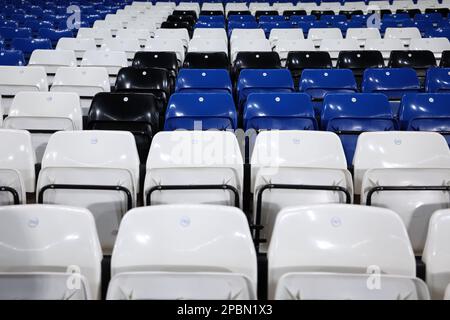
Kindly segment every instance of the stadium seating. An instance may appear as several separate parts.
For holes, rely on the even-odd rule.
[[[226,70],[218,69],[205,70],[197,69],[182,69],[178,75],[175,88],[175,92],[182,93],[196,92],[213,93],[227,93],[232,94],[232,84],[228,73]]]
[[[97,48],[96,44],[94,39],[68,38],[64,37],[59,39],[57,44],[56,47],[57,50],[70,50],[74,51],[77,58],[77,59],[81,60],[82,59],[85,52],[85,51],[92,50],[96,50]]]
[[[359,87],[361,85],[362,77],[365,69],[370,68],[380,68],[384,67],[384,61],[382,55],[379,51],[340,51],[337,58],[336,67],[343,69],[348,69],[352,70]]]
[[[38,49],[33,51],[29,60],[28,65],[31,66],[40,66],[44,67],[47,75],[47,81],[49,85],[52,85],[54,77],[58,68],[63,67],[77,67],[77,62],[76,57],[74,51],[68,50],[52,50]]]
[[[24,56],[22,52],[20,51],[13,50],[9,50],[7,51],[0,51],[0,66],[22,66],[26,65]]]
[[[426,72],[428,68],[436,66],[436,60],[433,53],[431,51],[423,50],[414,50],[410,51],[392,51],[389,60],[388,67],[394,68],[409,67],[415,69],[418,77],[423,82]]]
[[[136,68],[160,68],[165,69],[170,72],[171,77],[174,79],[178,72],[178,65],[176,53],[172,52],[146,52],[140,51],[135,54],[133,59],[132,66]]]
[[[183,67],[185,68],[204,69],[229,69],[229,60],[227,54],[223,52],[206,53],[194,52],[188,52],[186,55]]]
[[[303,70],[308,69],[328,69],[332,68],[332,61],[329,52],[311,51],[291,51],[287,54],[286,63],[286,68],[290,70],[292,76],[294,81],[295,87],[298,88],[300,80]],[[314,48],[311,49],[314,50]]]
[[[238,52],[233,64],[232,73],[235,80],[239,77],[241,71],[245,69],[277,69],[281,68],[281,62],[279,57],[277,53],[273,52]]]
[[[449,92],[450,88],[450,68],[431,68],[427,70],[425,84],[425,91],[432,93],[439,93],[437,92],[445,93]]]
[[[106,69],[108,73],[110,81],[111,86],[115,85],[117,75],[120,69],[128,66],[127,56],[126,56],[125,52],[117,51],[111,51],[89,50],[84,53],[81,63],[81,67],[102,67]]]

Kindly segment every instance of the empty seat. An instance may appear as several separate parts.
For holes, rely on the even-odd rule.
[[[87,129],[94,130],[105,130],[128,131],[134,135],[141,163],[145,163],[148,153],[152,137],[159,129],[159,112],[156,99],[153,94],[133,93],[99,93],[94,96],[89,112],[87,123]]]
[[[269,40],[272,46],[272,47],[276,47],[278,41],[282,39],[287,40],[297,40],[304,39],[304,35],[301,29],[281,29],[275,28],[270,31]]]
[[[79,96],[74,93],[40,92],[28,92],[24,91],[16,94],[13,101],[8,115],[3,124],[3,128],[28,130],[31,134],[33,148],[36,154],[37,163],[40,163],[48,140],[51,134],[57,131],[64,130],[68,131],[75,130],[82,130],[82,119]]]
[[[88,208],[94,216],[101,245],[105,254],[110,253],[113,247],[121,217],[129,210],[136,205],[136,195],[139,191],[138,185],[139,177],[139,159],[135,142],[133,135],[129,132],[111,131],[91,131],[58,131],[50,137],[44,155],[37,185],[38,203],[71,205]]]
[[[426,74],[425,85],[425,91],[432,93],[450,93],[450,68],[429,68]]]
[[[440,63],[439,65],[440,67],[444,67],[446,68],[450,67],[450,50],[446,50],[442,52],[441,57]],[[1,52],[0,55],[1,57]]]
[[[269,299],[307,300],[349,300],[430,300],[429,293],[424,282],[416,277],[415,260],[404,225],[395,212],[382,208],[373,208],[353,205],[333,204],[297,207],[285,209],[280,212],[276,221],[268,254],[269,268],[268,272],[269,284]]]
[[[220,69],[203,70],[201,69],[182,69],[178,75],[176,84],[175,91],[180,93],[191,92],[220,93],[227,93],[232,94],[232,86],[229,74],[226,70]]]
[[[226,32],[225,29],[221,28],[196,28],[194,31],[192,40],[193,39],[221,39],[225,41],[226,42],[228,42],[228,37]]]
[[[196,52],[188,52],[186,55],[183,67],[185,68],[202,69],[229,69],[229,60],[227,54],[223,52],[210,52],[206,53]]]
[[[138,39],[124,38],[119,38],[117,37],[115,38],[106,39],[103,43],[101,48],[105,51],[121,52],[125,52],[128,60],[132,60],[137,52],[141,50],[140,44]]]
[[[256,241],[266,238],[270,242],[272,231],[278,212],[287,206],[316,204],[321,203],[351,203],[353,195],[353,185],[350,173],[347,169],[347,165],[344,152],[338,136],[332,132],[283,130],[281,131],[263,131],[258,134],[251,159],[251,191],[253,195],[254,203],[253,208],[255,224],[264,226],[261,233],[256,228]],[[263,243],[261,249],[265,251],[268,245]]]
[[[0,281],[2,288],[10,288],[0,292],[0,299],[5,300],[73,300],[100,299],[101,266],[102,254],[92,215],[88,209],[61,206],[39,205],[16,206],[0,207],[0,230],[2,237],[0,248],[0,253],[3,257],[0,263]]]
[[[237,28],[232,31],[230,38],[230,44],[233,44],[234,41],[239,40],[262,40],[266,39],[266,37],[263,29],[255,28],[256,29]]]
[[[409,46],[411,39],[421,39],[421,35],[420,30],[414,27],[407,27],[405,28],[386,28],[386,30],[384,36],[385,39],[391,39],[400,40],[403,45],[405,46]]]
[[[0,131],[0,138],[5,142],[3,147],[0,150],[0,205],[4,205],[21,204],[26,203],[26,194],[35,192],[35,165],[36,161],[31,139],[30,133],[23,130],[12,130],[4,129]]]
[[[362,204],[389,208],[399,214],[408,230],[409,235],[415,253],[421,256],[426,237],[428,222],[431,215],[437,209],[448,208],[450,186],[450,154],[448,144],[442,135],[432,132],[407,132],[394,131],[390,132],[376,132],[363,133],[359,136],[354,159],[354,169],[355,193],[360,194]]]
[[[358,137],[360,133],[370,131],[386,131],[398,129],[396,121],[388,100],[386,96],[382,94],[367,94],[363,93],[347,94],[336,94],[330,93],[325,96],[323,104],[323,110],[321,116],[321,126],[323,130],[332,131],[339,135],[343,146],[348,166],[351,167],[354,153]]]
[[[92,99],[98,92],[110,92],[110,85],[106,68],[94,67],[86,67],[82,68],[72,67],[62,67],[58,68],[50,91],[55,92],[76,92],[80,97],[80,99],[83,115],[87,115]]]
[[[448,39],[446,38],[424,38],[420,39],[413,39],[411,40],[409,49],[412,50],[427,50],[432,51],[438,61],[440,59],[443,51],[448,50],[450,50],[450,43]]]
[[[76,57],[74,51],[70,50],[41,50],[37,49],[39,50],[34,50],[30,57],[28,65],[31,66],[40,66],[44,67],[47,75],[48,84],[51,85],[56,72],[59,67],[77,67],[77,62]]]
[[[429,223],[428,233],[422,258],[423,262],[426,264],[426,281],[430,291],[432,299],[449,299],[450,269],[450,263],[448,254],[449,250],[449,244],[450,226],[449,224],[450,210],[448,209],[436,211],[432,216]]]
[[[81,67],[102,67],[106,69],[108,73],[110,81],[111,86],[113,86],[116,80],[117,75],[120,69],[128,66],[127,55],[122,51],[89,50],[84,53],[81,63]]]
[[[74,51],[77,58],[78,59],[82,59],[83,56],[86,50],[96,50],[96,44],[94,39],[90,39],[68,38],[61,38],[58,42],[56,48],[58,50],[70,50]]]
[[[167,70],[170,74],[173,79],[175,78],[178,72],[178,64],[177,57],[175,52],[145,52],[141,51],[136,53],[133,59],[132,66],[135,68],[161,68]]]
[[[436,60],[433,53],[427,50],[412,50],[410,51],[392,51],[389,60],[388,67],[394,68],[409,67],[415,69],[418,77],[423,81],[426,72],[428,68],[436,66]]]
[[[38,32],[39,33],[39,37],[48,39],[52,42],[52,46],[55,47],[60,39],[65,37],[68,38],[73,37],[73,33],[72,30],[67,30],[69,29],[63,30],[59,30],[51,28],[40,28]]]
[[[255,251],[245,215],[238,209],[230,207],[207,205],[167,205],[134,209],[127,213],[119,229],[118,240],[113,252],[111,264],[112,270],[112,279],[109,285],[107,299],[114,300],[169,299],[215,299],[226,300],[256,299],[257,260]],[[153,241],[139,241],[140,236],[155,240]]]
[[[148,40],[153,33],[153,29],[149,29],[145,28],[141,29],[128,27],[127,29],[122,29],[118,30],[116,37],[116,38],[123,39],[137,39],[139,42],[140,46],[144,46],[146,45]]]
[[[9,111],[9,108],[15,95],[19,92],[24,91],[48,91],[48,85],[46,73],[44,68],[32,66],[28,67],[20,66],[0,66],[0,92],[1,100],[0,104],[3,110],[3,114],[7,115]]]
[[[410,93],[419,92],[421,89],[419,80],[413,68],[379,68],[377,69],[366,69],[363,76],[362,88],[362,92],[371,93],[382,93],[386,95],[390,102],[394,115],[398,115],[399,104],[402,97],[405,93]]]
[[[323,39],[343,39],[342,34],[340,29],[336,28],[310,28],[308,32],[308,39],[309,39],[313,41],[315,46],[318,47],[320,46]]]
[[[290,70],[296,88],[298,87],[301,76],[304,69],[328,69],[332,68],[332,61],[330,56],[328,52],[312,51],[294,51],[296,50],[288,52],[286,60],[286,68]]]
[[[203,53],[218,52],[223,52],[228,55],[228,46],[226,41],[218,38],[214,39],[193,38],[189,43],[188,48],[188,52],[199,52]]]
[[[145,204],[150,205],[179,203],[183,204],[190,203],[199,203],[223,205],[227,205],[239,207],[243,185],[243,161],[236,136],[232,132],[222,131],[183,131],[159,132],[154,136],[147,161],[144,190]],[[194,154],[203,155],[197,158]]]
[[[237,128],[237,119],[236,108],[230,93],[209,93],[206,89],[204,92],[190,93],[178,93],[171,95],[165,116],[164,129],[168,131],[180,129],[193,130],[207,130],[211,129],[226,130]]]
[[[184,60],[185,51],[182,40],[176,39],[150,39],[147,43],[146,48],[145,46],[145,51],[156,52],[172,52],[176,53],[179,66],[181,66]]]
[[[0,66],[22,66],[26,65],[24,56],[22,52],[20,51],[14,50],[10,50],[6,51],[2,50],[0,52]]]
[[[157,38],[164,39],[177,39],[182,41],[184,47],[187,48],[190,39],[189,34],[187,29],[183,29],[181,28],[179,29],[158,29],[155,31],[154,38],[159,39]]]
[[[289,52],[298,51],[314,51],[315,47],[313,41],[309,39],[289,40],[279,39],[281,40],[278,40],[274,50],[278,53],[283,64],[283,66],[286,60],[289,53]]]
[[[321,42],[319,50],[321,51],[325,51],[329,52],[330,56],[333,60],[337,59],[340,51],[355,51],[360,50],[359,44],[357,40],[351,39],[323,39]]]
[[[238,54],[240,52],[272,52],[271,46],[269,40],[265,39],[239,39],[232,42],[230,50],[230,60],[233,64]]]
[[[83,27],[78,30],[77,37],[79,39],[94,39],[96,43],[96,45],[101,45],[106,39],[111,38],[112,38],[112,35],[110,29],[90,28],[83,28]]]
[[[336,68],[348,69],[352,70],[353,74],[354,74],[359,86],[361,83],[363,74],[365,69],[370,68],[384,68],[384,60],[381,52],[377,51],[368,51],[340,51],[337,60]]]
[[[308,95],[300,93],[253,93],[248,96],[243,112],[244,128],[245,131],[253,129],[257,131],[264,130],[273,130],[277,129],[288,130],[316,130],[318,127],[314,115],[314,110]]]
[[[276,52],[238,52],[232,68],[232,73],[235,79],[237,79],[241,71],[245,69],[277,69],[281,68],[281,62],[279,57]]]
[[[245,69],[240,72],[236,87],[236,91],[238,99],[238,109],[242,110],[248,95],[252,93],[263,92],[294,92],[294,86],[290,71],[283,69]]]
[[[381,36],[378,28],[349,28],[347,29],[346,38],[357,40],[360,46],[364,47],[368,39],[381,39]]]
[[[365,45],[364,49],[366,50],[379,51],[382,53],[383,57],[386,61],[389,59],[391,51],[396,50],[404,50],[404,47],[402,43],[396,39],[367,39]]]
[[[11,44],[12,49],[22,51],[26,60],[28,60],[30,57],[33,51],[39,49],[52,49],[52,45],[49,39],[39,39],[19,38],[14,38]]]

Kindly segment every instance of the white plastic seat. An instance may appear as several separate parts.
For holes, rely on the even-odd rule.
[[[192,39],[223,39],[227,44],[228,42],[228,37],[224,28],[196,28],[194,30]]]
[[[153,138],[148,157],[146,167],[147,168],[144,187],[144,198],[146,205],[150,205],[163,204],[186,203],[200,203],[236,206],[240,205],[238,200],[241,196],[243,185],[243,161],[236,137],[233,133],[221,131],[176,131],[172,132],[159,132]],[[195,190],[187,187],[197,185],[211,185],[218,186],[214,189],[210,188]],[[164,190],[168,186],[180,186],[174,190]],[[225,184],[228,188],[222,188]],[[238,193],[236,197],[234,192]]]
[[[222,39],[219,38],[213,39],[194,38],[189,42],[188,51],[189,52],[223,52],[227,54],[228,56],[228,46],[226,42]]]
[[[107,51],[125,52],[126,56],[128,60],[133,60],[135,53],[141,50],[141,47],[138,39],[123,38],[117,37],[116,38],[106,39],[101,48],[102,50]]]
[[[190,40],[189,34],[187,29],[184,29],[181,28],[177,29],[157,29],[154,34],[154,38],[157,39],[177,39],[182,41],[184,47],[187,48],[189,40]]]
[[[351,1],[352,2],[344,2],[339,10],[352,11],[362,10],[364,13],[367,7],[366,3],[363,1],[359,1],[355,2]]]
[[[291,51],[316,51],[313,41],[309,39],[291,40],[279,39],[281,40],[278,40],[275,48],[274,51],[278,53],[283,66],[285,64],[287,57],[288,53]]]
[[[99,92],[110,92],[110,85],[108,73],[106,68],[100,67],[62,67],[57,70],[50,92],[72,92],[77,93],[80,97],[80,99],[83,115],[87,115],[89,110],[92,98]]]
[[[19,92],[24,91],[48,91],[48,85],[46,72],[44,67],[36,66],[0,66],[0,89],[1,105],[3,110],[3,114],[7,115],[14,96]]]
[[[23,299],[30,300],[65,300],[100,299],[101,266],[102,254],[92,215],[88,210],[82,208],[42,205],[22,205],[14,206],[0,207],[0,256],[0,288],[0,299],[5,300]]]
[[[95,50],[96,48],[96,44],[94,39],[90,39],[70,38],[61,38],[58,42],[56,48],[58,50],[70,50],[74,51],[77,58],[77,59],[81,59],[83,56],[85,51],[90,50]]]
[[[220,11],[224,12],[224,8],[222,3],[213,3],[215,2],[210,3],[204,2],[202,5],[202,10],[205,11]]]
[[[285,207],[297,205],[308,205],[322,203],[351,203],[353,198],[353,185],[351,175],[347,168],[346,158],[339,138],[335,133],[314,131],[277,130],[258,133],[251,158],[251,188],[254,198],[254,219],[256,224],[264,226],[260,237],[270,242],[272,231],[278,212]],[[267,245],[263,243],[261,251],[267,250]],[[286,185],[298,185],[295,187],[285,187]],[[258,203],[258,197],[261,197],[260,202],[260,207]],[[270,186],[273,184],[282,186]]]
[[[114,300],[169,299],[238,299],[256,299],[257,266],[256,255],[246,217],[241,210],[231,207],[207,205],[166,205],[133,209],[126,214],[120,226],[118,237],[112,256],[111,265],[112,277],[108,290],[107,299]]]
[[[101,67],[106,68],[109,76],[111,87],[115,84],[116,77],[120,69],[128,66],[128,61],[126,53],[122,51],[93,50],[88,50],[90,51],[86,51],[81,62],[81,67]]]
[[[229,12],[230,11],[248,11],[249,9],[246,2],[243,2],[239,3],[226,3],[225,6],[225,12],[227,16]]]
[[[104,20],[108,23],[120,24],[121,28],[125,28],[128,27],[128,21],[126,21],[126,17],[114,14],[107,14]]]
[[[253,2],[249,3],[249,9],[252,15],[255,15],[257,11],[264,11],[273,10],[272,6],[267,2]]]
[[[261,40],[259,39],[265,40],[266,38],[265,34],[263,29],[246,29],[236,28],[238,29],[233,29],[232,34],[231,32],[230,43],[232,46],[235,41],[248,40]]]
[[[309,29],[307,38],[313,41],[315,46],[319,47],[323,39],[343,39],[342,34],[340,29],[336,28],[312,28],[310,29]]]
[[[360,50],[360,47],[358,41],[353,39],[322,39],[319,51],[325,51],[329,52],[330,56],[333,60],[337,59],[340,51],[355,51]]]
[[[318,10],[326,11],[331,10],[335,13],[333,14],[338,14],[341,8],[341,3],[339,2],[321,2],[319,6],[318,5]]]
[[[409,27],[407,28],[386,28],[386,30],[384,36],[385,39],[390,39],[401,40],[404,46],[409,46],[411,39],[419,39],[421,38],[421,34],[418,28],[414,27]]]
[[[184,63],[185,51],[184,46],[182,40],[178,39],[158,39],[151,39],[146,43],[145,51],[156,52],[175,52],[180,66]]]
[[[428,50],[433,52],[439,64],[442,54],[442,52],[446,50],[450,50],[450,41],[447,38],[441,37],[437,38],[432,38],[412,39],[409,48],[411,50]]]
[[[50,204],[59,204],[72,205],[89,209],[94,215],[100,240],[104,253],[108,254],[112,250],[121,218],[127,211],[136,206],[136,195],[138,191],[139,173],[139,159],[135,140],[131,132],[119,131],[94,131],[58,131],[50,137],[42,161],[42,168],[39,175],[37,186],[37,191],[38,202]]]
[[[26,193],[33,193],[35,190],[35,166],[36,162],[31,139],[30,133],[23,130],[14,130],[2,129],[0,132],[0,139],[5,142],[0,150],[0,187],[6,187],[4,191],[0,192],[0,205],[22,204],[26,203]],[[15,196],[14,191],[17,193]]]
[[[367,50],[376,50],[381,52],[383,57],[385,60],[389,59],[389,58],[391,51],[396,50],[405,50],[404,46],[403,46],[402,42],[397,39],[367,39],[365,43],[365,45],[364,49]]]
[[[271,52],[272,50],[269,40],[265,39],[237,39],[232,42],[230,52],[232,63],[235,60],[238,52]]]
[[[450,209],[436,211],[431,217],[428,229],[428,234],[422,257],[423,262],[426,264],[426,279],[431,295],[433,299],[449,299],[450,277]]]
[[[123,29],[123,25],[122,21],[110,21],[102,20],[98,20],[94,22],[93,27],[94,28],[105,29],[109,29],[111,33],[112,36],[116,36],[118,31]]]
[[[320,9],[317,3],[313,2],[299,3],[301,2],[297,3],[296,8],[301,10],[305,10],[309,16],[311,13],[311,11],[316,10],[320,10]]]
[[[32,52],[28,65],[31,66],[40,66],[44,67],[47,75],[47,80],[49,85],[53,84],[53,79],[56,72],[59,67],[77,67],[77,60],[75,54],[73,50],[45,50],[37,49]]]
[[[96,41],[96,45],[100,45],[107,39],[112,37],[111,31],[109,29],[91,28],[81,28],[78,30],[77,37],[79,39],[93,39]]]
[[[422,252],[426,237],[428,221],[434,211],[449,207],[450,199],[450,191],[445,189],[438,191],[429,190],[430,187],[446,188],[450,189],[450,152],[445,138],[438,133],[430,132],[378,132],[364,133],[359,136],[353,161],[354,169],[355,193],[361,195],[361,203],[364,204],[389,208],[397,212],[404,222],[409,234],[414,251],[420,256]]]
[[[381,36],[378,28],[349,28],[347,29],[346,38],[349,39],[353,39],[358,41],[360,46],[364,47],[368,39],[381,39]]]
[[[116,38],[129,40],[130,39],[136,39],[138,40],[141,47],[146,45],[148,41],[153,34],[153,31],[150,29],[134,29],[126,28],[128,29],[123,29],[118,31]]]
[[[36,154],[37,163],[40,163],[47,143],[50,135],[59,130],[82,130],[82,115],[79,96],[75,93],[41,92],[19,92],[15,97],[12,103],[8,117],[4,121],[4,128],[27,130],[31,133],[33,148]]]
[[[274,48],[279,40],[299,40],[304,39],[304,35],[301,29],[279,29],[275,28],[270,31],[269,40],[271,44],[272,48]]]
[[[294,207],[282,210],[278,215],[268,253],[269,299],[315,300],[320,299],[345,300],[349,299],[364,300],[368,299],[399,300],[429,299],[429,294],[425,283],[416,277],[416,269],[415,258],[404,225],[395,212],[382,208],[376,208],[354,205],[327,204],[323,205]]]
[[[196,2],[178,2],[180,3],[176,6],[175,10],[188,11],[195,11],[198,17],[200,13],[200,4]]]

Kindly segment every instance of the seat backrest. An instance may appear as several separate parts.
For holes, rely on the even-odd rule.
[[[308,94],[314,98],[321,99],[329,92],[357,92],[357,86],[352,70],[346,69],[316,70],[312,69],[303,70],[299,86],[299,90]]]
[[[278,41],[282,39],[287,40],[297,40],[304,39],[304,35],[301,29],[295,28],[288,29],[284,28],[274,28],[270,30],[269,40],[271,43],[272,47],[276,46]]]
[[[154,34],[154,38],[167,39],[177,39],[182,41],[184,46],[187,47],[190,37],[187,29],[180,28],[176,29],[169,29],[161,28],[156,30]]]
[[[362,71],[367,68],[384,68],[384,61],[381,52],[377,51],[340,51],[337,61],[337,68],[344,68],[354,70],[360,70]]]
[[[250,52],[246,51],[244,52],[238,52],[234,61],[233,68],[233,73],[236,78],[239,74],[243,69],[277,69],[281,68],[281,62],[279,56],[276,52]]]
[[[391,28],[387,27],[384,36],[385,39],[394,39],[401,40],[403,44],[409,44],[412,38],[413,39],[417,39],[421,38],[421,34],[418,28],[414,27],[398,28]]]
[[[188,52],[201,52],[205,53],[212,52],[223,52],[227,54],[228,54],[228,46],[226,41],[220,38],[204,39],[206,38],[194,38],[189,42],[188,47]]]
[[[139,40],[141,45],[145,45],[147,41],[150,37],[153,31],[153,28],[130,28],[130,26],[126,29],[119,29],[117,32],[116,38],[123,39],[135,39]]]
[[[199,69],[182,69],[178,75],[175,90],[177,92],[213,92],[223,92],[227,93],[232,94],[232,86],[229,74],[226,70],[220,69],[203,70]]]
[[[380,51],[385,59],[388,59],[391,51],[396,50],[404,50],[404,47],[402,43],[396,39],[367,39],[365,43],[365,50],[371,50]]]
[[[281,60],[285,60],[286,59],[289,52],[298,51],[314,51],[315,49],[314,43],[311,39],[307,39],[291,40],[279,39],[281,40],[278,40],[276,45],[275,50],[279,55]]]
[[[160,39],[162,38],[154,39],[156,38],[148,40],[144,51],[157,52],[175,52],[180,66],[184,62],[185,51],[184,46],[182,40],[178,39]]]
[[[298,51],[294,50],[287,53],[286,66],[289,70],[294,71],[294,70],[299,71],[305,69],[327,69],[332,68],[332,63],[330,55],[328,52],[312,51]]]
[[[35,66],[41,66],[45,68],[47,74],[55,74],[58,68],[63,66],[70,67],[76,67],[77,65],[76,57],[74,51],[70,50],[41,50],[39,49],[32,52],[28,65]]]
[[[343,39],[342,34],[340,29],[336,28],[310,28],[308,32],[308,39],[312,39],[315,44],[315,45],[320,46],[322,40],[325,39]]]
[[[96,44],[94,39],[66,38],[64,37],[59,39],[56,48],[58,50],[71,50],[75,51],[76,57],[80,59],[82,58],[85,51],[90,50],[96,50]]]
[[[174,77],[178,71],[178,66],[177,57],[175,52],[146,52],[140,51],[135,54],[132,65],[135,68],[161,68],[170,71]]]
[[[228,37],[224,28],[196,28],[194,31],[192,39],[222,39],[228,42]]]
[[[450,50],[444,50],[442,53],[440,64],[439,66],[442,67],[446,68],[450,67]]]
[[[234,28],[231,34],[230,40],[230,44],[234,42],[236,40],[246,40],[253,39],[251,40],[262,39],[266,39],[266,37],[263,29],[252,29],[238,28]]]
[[[411,50],[429,50],[433,52],[438,60],[441,56],[442,52],[446,50],[450,50],[450,41],[446,38],[424,38],[420,39],[411,39],[411,40],[409,48]]]
[[[121,68],[129,66],[128,65],[127,57],[124,51],[119,51],[93,50],[89,50],[84,53],[83,58],[81,62],[81,67],[103,67],[107,70],[110,75],[116,75]]]
[[[362,92],[382,92],[391,98],[396,99],[400,99],[405,92],[418,92],[420,89],[420,85],[415,71],[411,68],[377,68],[375,69],[367,69],[364,73],[362,85]]]
[[[448,68],[429,68],[426,75],[425,86],[426,91],[431,93],[434,92],[446,92],[450,91],[450,67]]]
[[[57,71],[50,91],[65,92],[71,92],[69,91],[77,92],[82,97],[93,97],[98,92],[110,92],[110,87],[107,70],[102,67],[85,67],[81,68],[77,67],[60,67]]]
[[[346,37],[351,39],[358,40],[360,45],[365,45],[367,39],[381,39],[381,37],[380,32],[378,28],[348,28],[347,30]]]
[[[112,37],[111,32],[109,29],[91,28],[80,28],[77,34],[77,38],[86,39],[93,39],[102,43],[104,39],[110,38]]]
[[[2,241],[0,247],[0,254],[4,257],[0,262],[0,272],[29,273],[69,273],[78,272],[88,280],[90,290],[89,294],[92,299],[100,299],[101,266],[102,254],[92,214],[87,209],[61,206],[39,205],[24,205],[22,206],[14,206],[0,207],[0,228],[2,236]]]
[[[129,60],[133,59],[135,53],[141,50],[141,47],[138,38],[121,38],[117,37],[115,38],[106,39],[103,43],[101,48],[106,51],[121,52],[126,52],[127,57]]]
[[[231,62],[234,62],[238,53],[241,52],[271,52],[272,50],[269,40],[265,39],[242,39],[240,38],[235,40],[231,43],[230,54],[231,58]]]
[[[7,50],[9,51],[4,50],[6,51],[0,51],[0,65],[3,66],[22,66],[26,65],[24,56],[22,52],[17,50]]]
[[[393,68],[408,67],[420,69],[425,69],[431,67],[436,66],[436,60],[434,56],[433,52],[426,50],[413,50],[409,51],[392,51],[389,60],[389,67]]]
[[[210,52],[206,53],[196,52],[188,52],[186,55],[183,67],[185,68],[204,69],[229,69],[229,60],[227,54],[223,52]]]
[[[335,59],[338,57],[340,51],[355,51],[360,50],[360,47],[358,41],[353,39],[323,39],[321,42],[320,47],[320,51],[325,51],[329,52],[331,57]]]
[[[387,209],[353,205],[333,204],[287,208],[278,213],[268,253],[269,269],[269,297],[274,295],[276,286],[281,277],[289,273],[298,272],[322,272],[362,274],[371,273],[373,268],[382,274],[388,274],[415,277],[416,273],[415,259],[407,233],[402,221],[396,213]]]

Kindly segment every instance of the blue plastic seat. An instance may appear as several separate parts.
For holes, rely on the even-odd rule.
[[[42,28],[53,28],[53,23],[49,21],[39,21],[36,20],[32,21],[27,21],[24,23],[24,27],[29,28],[32,30],[33,34],[38,34],[38,31]]]
[[[416,131],[432,131],[442,133],[450,147],[450,95],[443,93],[420,93],[418,94],[408,94],[404,95],[401,103],[399,116],[401,129],[403,130]]]
[[[394,14],[387,14],[383,15],[383,20],[401,20],[410,19],[410,18],[409,14],[405,13],[396,13]]]
[[[55,47],[60,38],[66,37],[70,38],[74,36],[72,31],[67,29],[63,30],[58,30],[51,28],[42,28],[40,29],[39,30],[39,37],[48,39],[53,43],[51,44]]]
[[[41,38],[34,39],[24,38],[14,38],[11,44],[12,49],[22,51],[26,60],[28,60],[34,50],[39,49],[52,49],[52,44],[50,40],[49,39]]]
[[[263,15],[259,17],[259,23],[272,22],[281,22],[286,21],[285,17],[284,16],[276,15]]]
[[[328,24],[326,22],[322,21],[314,21],[310,22],[306,21],[302,21],[295,24],[294,25],[295,27],[300,28],[302,29],[305,36],[307,36],[309,29],[314,28],[329,28]]]
[[[3,28],[3,27],[8,28],[14,28],[14,29],[18,28],[18,23],[14,21],[10,20],[4,20],[0,21],[0,27]]]
[[[407,93],[411,93],[420,92],[421,89],[419,80],[414,69],[410,68],[380,68],[376,69],[366,69],[363,75],[362,88],[362,92],[369,93],[382,93],[386,95],[390,102],[394,115],[398,115],[399,105],[403,95]]]
[[[225,17],[222,15],[200,15],[197,21],[200,22],[220,22],[225,23]]]
[[[175,92],[192,92],[225,93],[232,94],[232,85],[228,71],[221,69],[182,69],[178,75],[176,83]]]
[[[231,22],[256,22],[256,18],[252,15],[232,15],[228,16],[228,20],[229,24]]]
[[[243,114],[244,126],[245,131],[252,129],[257,131],[262,130],[317,130],[318,128],[312,104],[308,95],[301,93],[251,93],[248,97],[245,105]]]
[[[320,20],[325,22],[329,24],[333,23],[334,22],[345,22],[347,21],[347,17],[345,15],[341,15],[337,14],[339,15],[322,15],[320,19]]]
[[[414,16],[414,20],[417,21],[429,21],[433,23],[434,24],[440,24],[443,19],[442,15],[440,13],[434,12],[436,13],[417,14]]]
[[[213,22],[197,21],[195,25],[193,26],[196,28],[225,28],[225,23],[223,22]]]
[[[305,22],[312,22],[317,20],[317,17],[314,15],[293,15],[295,16],[291,16],[289,20],[294,23]]]
[[[397,130],[398,126],[386,95],[374,93],[336,94],[332,93],[326,95],[323,104],[323,111],[321,117],[321,127],[323,130],[335,132],[341,139],[346,157],[348,166],[351,166],[355,150],[358,137],[360,133],[370,131],[382,131]]]
[[[263,29],[266,35],[266,37],[268,37],[272,29],[276,28],[279,29],[283,29],[292,28],[293,26],[291,22],[287,21],[282,21],[280,22],[259,22],[259,26]]]
[[[16,38],[27,38],[31,39],[32,37],[32,32],[30,28],[19,28],[1,27],[0,30],[0,36],[8,43],[6,44],[10,44],[13,39]]]
[[[425,81],[425,88],[426,92],[433,93],[450,93],[450,68],[431,68],[427,70]]]
[[[259,28],[259,26],[257,22],[253,21],[242,22],[236,21],[230,21],[228,24],[228,35],[230,38],[233,29],[241,28],[246,29],[254,29]]]
[[[434,29],[429,29],[425,34],[426,37],[437,38],[441,37],[446,38],[450,40],[450,25],[447,27],[440,28]]]
[[[10,50],[6,51],[0,51],[0,65],[3,66],[23,66],[25,65],[25,61],[23,53],[21,51],[13,50]]]
[[[312,99],[315,110],[318,115],[321,113],[323,100],[326,94],[331,93],[353,93],[357,92],[357,84],[353,72],[349,69],[328,69],[324,70],[316,69],[306,69],[303,70],[299,84],[299,91],[307,93]]]
[[[383,19],[381,22],[380,28],[381,33],[384,33],[385,32],[387,28],[399,28],[414,27],[414,23],[411,19],[395,20],[391,20]]]
[[[165,116],[164,130],[169,131],[180,129],[191,130],[206,130],[213,129],[224,130],[237,128],[237,118],[236,109],[231,95],[226,93],[175,93],[170,96]]]
[[[243,69],[239,75],[236,88],[238,100],[238,107],[241,111],[249,94],[254,93],[271,93],[294,92],[294,83],[290,71],[286,69]]]

